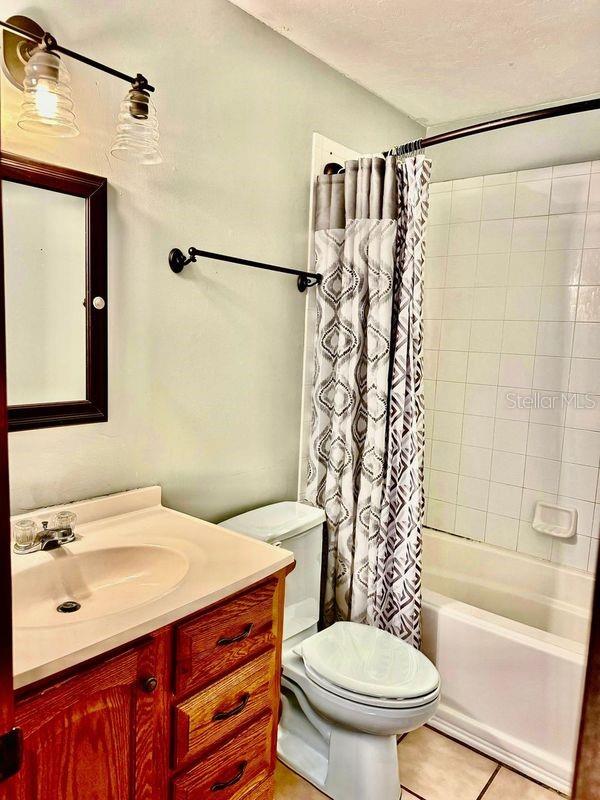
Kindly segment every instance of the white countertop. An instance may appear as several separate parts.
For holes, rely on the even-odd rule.
[[[14,627],[14,688],[20,688],[108,651],[202,609],[245,588],[293,563],[293,553],[161,506],[161,487],[150,487],[26,514],[14,518],[48,519],[56,511],[68,508],[78,514],[77,540],[54,551],[12,556],[13,575],[54,558],[109,547],[140,545],[159,545],[172,548],[185,555],[189,563],[188,571],[174,588],[162,596],[137,606],[112,613],[100,618],[78,621],[70,614],[57,614],[56,624],[49,627]],[[13,604],[27,602],[27,598],[13,594]]]

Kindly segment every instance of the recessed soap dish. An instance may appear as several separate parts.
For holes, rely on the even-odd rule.
[[[564,507],[549,503],[537,501],[532,526],[538,532],[551,536],[564,539],[574,537],[577,531],[577,509]]]

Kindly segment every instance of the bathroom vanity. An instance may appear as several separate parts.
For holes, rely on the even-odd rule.
[[[282,548],[275,548],[160,506],[160,489],[155,487],[68,506],[78,514],[78,541],[49,553],[14,555],[16,724],[24,731],[24,762],[15,780],[17,800],[126,800],[206,800],[265,800],[272,798],[279,699],[285,575],[293,568],[293,556]],[[61,614],[55,610],[65,590],[82,607],[74,613]],[[28,613],[19,614],[20,592],[30,592]]]

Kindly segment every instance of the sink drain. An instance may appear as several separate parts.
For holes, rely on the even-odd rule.
[[[81,607],[80,603],[70,600],[72,601],[65,601],[57,606],[57,611],[63,613],[72,613],[78,611]]]

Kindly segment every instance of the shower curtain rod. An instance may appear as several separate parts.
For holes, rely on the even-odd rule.
[[[600,97],[587,100],[584,100],[513,115],[494,120],[483,122],[412,141],[384,153],[385,156],[395,153],[399,155],[404,155],[429,147],[474,135],[517,125],[571,114],[600,109]]]

